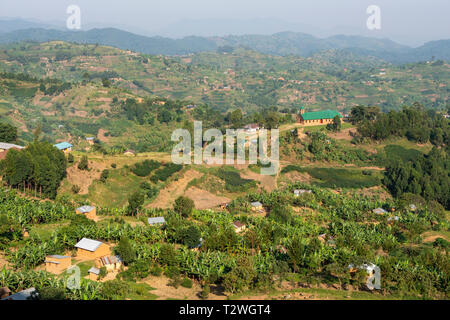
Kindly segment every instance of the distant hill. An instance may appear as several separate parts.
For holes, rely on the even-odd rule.
[[[34,28],[54,29],[57,28],[53,25],[48,24],[44,23],[21,19],[11,18],[7,19],[3,18],[0,18],[0,33],[5,33],[14,31],[19,30]]]
[[[417,48],[413,48],[399,44],[388,39],[382,39],[359,36],[351,36],[339,35],[326,38],[318,38],[308,34],[292,32],[283,32],[270,35],[249,35],[214,37],[202,37],[192,36],[179,39],[173,39],[162,37],[148,37],[113,28],[92,29],[87,31],[67,31],[39,28],[30,28],[21,30],[16,30],[0,34],[0,43],[7,43],[30,40],[40,42],[59,40],[72,42],[98,44],[112,46],[122,49],[127,49],[143,53],[157,55],[183,55],[202,52],[215,51],[222,46],[242,47],[250,49],[266,54],[285,56],[290,55],[309,57],[322,51],[331,50],[344,50],[360,56],[372,56],[393,63],[404,63],[430,60],[433,56],[437,59],[449,60],[450,54],[450,40],[433,41]]]

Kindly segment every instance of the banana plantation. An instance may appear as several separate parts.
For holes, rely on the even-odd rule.
[[[118,279],[131,279],[138,282],[159,269],[170,278],[187,277],[204,285],[223,284],[226,290],[233,293],[249,290],[266,290],[276,287],[278,281],[283,279],[300,283],[326,283],[365,290],[365,272],[351,273],[349,265],[375,264],[381,271],[381,290],[375,290],[373,294],[404,297],[447,298],[450,292],[450,265],[448,257],[448,244],[444,239],[426,243],[421,235],[425,232],[449,231],[449,224],[442,206],[433,202],[419,201],[411,204],[412,199],[382,200],[374,196],[364,196],[301,184],[290,184],[273,192],[251,193],[232,201],[226,210],[195,210],[187,217],[170,210],[143,210],[140,220],[163,214],[167,223],[161,227],[150,226],[145,223],[132,225],[124,220],[127,210],[99,207],[100,221],[96,222],[78,217],[74,213],[74,206],[66,203],[28,200],[20,197],[13,191],[0,190],[0,216],[9,221],[10,227],[1,229],[0,242],[10,267],[0,272],[0,286],[7,286],[15,291],[29,287],[63,289],[67,299],[103,299],[102,290],[103,283],[82,279],[80,288],[72,290],[66,288],[67,278],[54,276],[38,269],[48,255],[74,253],[74,245],[83,237],[115,244],[127,238],[132,253],[126,262],[127,270],[119,273]],[[51,223],[58,225],[47,236],[31,233],[26,239],[16,229],[29,228]],[[256,214],[249,204],[257,200],[263,205],[266,215]],[[233,221],[239,221],[247,227],[244,232],[236,232],[233,227]],[[308,189],[312,192],[296,195],[293,191],[302,188]],[[373,213],[375,208],[384,208],[385,215]]]

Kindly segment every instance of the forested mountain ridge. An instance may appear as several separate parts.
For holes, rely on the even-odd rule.
[[[224,46],[240,47],[252,49],[261,53],[284,56],[293,55],[309,57],[322,51],[341,49],[360,56],[373,56],[394,63],[416,62],[430,60],[433,56],[437,59],[450,60],[449,40],[444,40],[429,42],[418,48],[413,48],[396,43],[388,39],[382,39],[357,36],[338,35],[326,38],[318,38],[308,34],[292,32],[282,32],[271,35],[252,35],[213,37],[203,37],[193,36],[176,39],[161,37],[148,37],[135,34],[115,28],[96,28],[85,31],[69,31],[39,28],[28,28],[7,32],[0,34],[0,43],[10,43],[20,41],[33,41],[44,42],[57,40],[84,43],[97,44],[112,46],[126,50],[138,51],[146,54],[181,55],[194,53],[215,51]]]

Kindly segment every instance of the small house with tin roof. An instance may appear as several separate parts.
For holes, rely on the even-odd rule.
[[[155,217],[151,218],[148,218],[148,224],[152,226],[160,226],[165,224],[165,220],[164,217]]]
[[[239,221],[235,221],[233,224],[233,228],[234,227],[236,233],[239,233],[245,230],[246,229],[246,225]]]
[[[115,255],[117,256],[108,256],[102,257],[96,260],[96,267],[99,268],[105,267],[108,272],[112,272],[117,271],[121,268],[122,264],[122,261],[120,257],[120,256]]]
[[[77,256],[83,258],[91,259],[92,260],[105,256],[111,255],[110,246],[102,242],[86,238],[82,238],[75,246],[77,249]]]
[[[69,256],[55,255],[50,255],[46,257],[45,262],[45,267],[46,271],[55,274],[60,274],[71,266],[71,257]]]
[[[98,280],[98,276],[100,275],[100,269],[95,267],[91,267],[88,271],[88,276],[89,280],[96,281]]]
[[[382,208],[377,208],[373,210],[373,213],[380,215],[386,214],[388,212]]]
[[[89,219],[94,220],[97,218],[96,213],[96,207],[87,205],[86,205],[76,209],[76,214],[80,214],[84,215]]]
[[[71,152],[72,150],[73,145],[67,142],[62,142],[54,145],[57,149],[63,151],[65,153]]]

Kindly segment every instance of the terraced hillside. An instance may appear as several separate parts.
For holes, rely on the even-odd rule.
[[[434,108],[445,108],[448,103],[448,83],[450,76],[450,65],[442,61],[432,61],[399,66],[395,66],[371,57],[361,57],[337,50],[320,52],[308,58],[271,56],[243,49],[195,54],[175,57],[146,55],[105,46],[59,42],[21,43],[0,46],[0,71],[24,73],[40,78],[49,77],[72,82],[99,82],[103,79],[109,79],[114,85],[142,95],[154,95],[175,99],[186,99],[198,103],[205,103],[220,111],[236,108],[247,110],[257,110],[263,107],[293,108],[303,104],[312,109],[336,108],[345,111],[358,104],[380,106],[383,110],[396,109],[402,105],[418,102]]]

